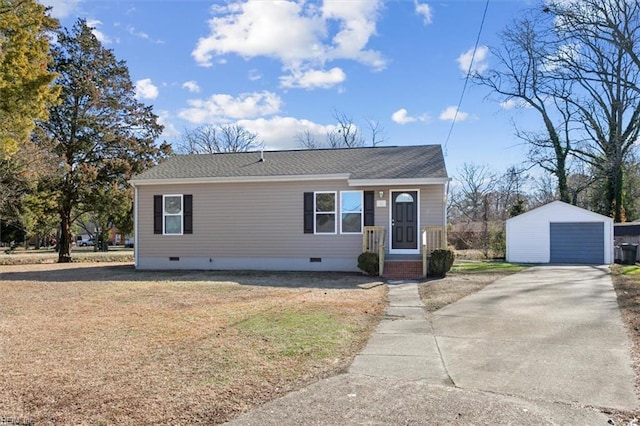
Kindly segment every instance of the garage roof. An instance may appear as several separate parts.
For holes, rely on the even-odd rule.
[[[613,221],[612,218],[603,215],[557,200],[528,211],[520,215],[507,219],[507,222],[512,222],[524,220],[531,215],[537,215],[544,214],[545,210],[551,209],[554,207],[560,207],[565,209],[572,210],[577,214],[580,214],[591,219],[593,221]]]

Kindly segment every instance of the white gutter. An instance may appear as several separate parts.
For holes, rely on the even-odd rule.
[[[451,178],[413,178],[409,179],[348,179],[349,186],[396,186],[400,185],[407,186],[441,184],[448,184],[451,180]]]
[[[290,182],[313,181],[340,180],[347,180],[350,174],[328,174],[326,175],[290,175],[268,176],[245,176],[223,177],[176,178],[172,179],[133,179],[128,182],[134,186],[157,185],[180,184],[195,184],[218,183],[248,183],[271,182]]]

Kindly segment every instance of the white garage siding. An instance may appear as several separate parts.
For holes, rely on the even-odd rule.
[[[603,239],[604,263],[608,264],[613,262],[613,223],[612,219],[560,201],[553,202],[510,219],[506,221],[506,258],[508,262],[519,263],[549,263],[551,259],[551,223],[603,223]]]

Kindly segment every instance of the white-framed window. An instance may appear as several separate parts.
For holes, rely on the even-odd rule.
[[[183,194],[178,194],[176,195],[163,195],[163,235],[183,235],[183,217],[184,213],[183,202]]]
[[[336,226],[337,222],[336,217],[336,192],[314,192],[314,230],[316,234],[336,234]]]
[[[341,222],[341,234],[362,234],[364,216],[363,212],[364,208],[363,195],[363,191],[340,191],[340,198]]]

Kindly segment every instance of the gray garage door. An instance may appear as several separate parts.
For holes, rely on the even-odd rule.
[[[551,263],[570,263],[593,264],[604,264],[604,223],[590,223],[580,222],[578,223],[551,223],[550,232],[550,255]]]

